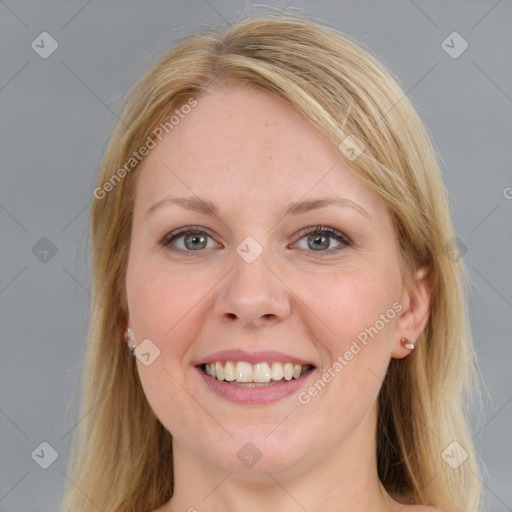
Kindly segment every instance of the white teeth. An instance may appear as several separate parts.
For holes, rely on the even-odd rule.
[[[271,373],[269,365],[265,362],[261,363],[258,363],[254,366],[253,379],[254,382],[270,382],[271,378]]]
[[[224,380],[225,374],[224,369],[222,365],[222,363],[218,362],[215,363],[216,373],[216,378],[221,381]]]
[[[289,363],[286,363],[283,368],[283,370],[284,378],[288,381],[292,379],[293,377],[293,364]]]
[[[236,377],[236,372],[234,363],[230,361],[227,361],[224,367],[225,380],[229,382],[234,381]]]
[[[272,380],[281,380],[283,377],[283,365],[280,363],[273,362],[275,363],[272,363],[271,372],[271,376]]]
[[[242,361],[236,363],[236,369],[235,374],[237,382],[249,382],[253,381],[253,369],[251,364],[246,362],[240,362]],[[218,364],[220,363],[215,363]]]
[[[241,383],[262,383],[262,384],[284,380],[288,381],[300,378],[305,371],[311,368],[309,365],[304,365],[289,363],[274,362],[270,365],[266,362],[262,362],[252,365],[248,362],[242,361],[235,362],[231,361],[223,362],[208,363],[204,365],[204,370],[206,374],[221,381]]]

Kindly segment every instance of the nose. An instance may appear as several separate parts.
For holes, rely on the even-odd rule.
[[[271,270],[262,256],[249,264],[236,254],[235,256],[234,268],[222,282],[220,290],[216,298],[214,309],[215,316],[225,323],[232,324],[237,324],[241,327],[253,329],[272,325],[282,322],[290,313],[291,307],[289,290],[275,271]]]

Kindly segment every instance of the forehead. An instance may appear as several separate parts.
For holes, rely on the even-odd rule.
[[[318,196],[336,193],[375,208],[379,208],[379,198],[353,175],[329,140],[304,120],[283,100],[247,87],[229,86],[196,98],[197,104],[151,151],[141,164],[137,195],[141,202],[156,201],[166,194],[195,194],[215,201],[238,200],[248,204],[255,200],[261,208],[267,200],[270,207],[311,195]]]

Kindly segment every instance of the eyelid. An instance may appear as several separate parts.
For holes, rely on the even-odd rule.
[[[316,233],[326,235],[329,237],[334,238],[339,242],[339,246],[326,250],[302,250],[307,253],[317,255],[321,257],[327,257],[338,254],[340,252],[346,249],[354,246],[354,244],[350,238],[342,232],[329,226],[316,225],[318,226],[310,226],[299,230],[296,235],[296,240],[292,243],[292,247],[305,237]]]
[[[160,242],[161,245],[166,246],[174,239],[180,238],[182,236],[195,233],[205,233],[211,238],[215,240],[215,238],[208,228],[200,226],[195,226],[186,226],[167,233]]]
[[[310,226],[300,229],[295,235],[295,241],[290,245],[292,246],[308,235],[315,234],[323,234],[336,239],[341,244],[333,249],[314,251],[316,250],[306,251],[322,256],[326,256],[334,254],[349,247],[353,246],[352,240],[344,233],[334,228],[327,226],[317,225],[315,226]],[[170,243],[189,234],[204,233],[217,244],[220,245],[209,229],[201,226],[185,226],[166,234],[160,242],[161,246],[172,252],[183,254],[190,256],[197,252],[199,254],[204,253],[204,249],[185,251],[172,246]]]
[[[317,225],[303,228],[297,232],[296,237],[296,242],[305,236],[316,233],[325,233],[334,237],[338,237],[342,239],[347,245],[352,245],[353,243],[351,239],[344,233],[336,229],[329,226]]]

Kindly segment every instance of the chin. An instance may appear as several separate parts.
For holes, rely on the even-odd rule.
[[[285,433],[274,432],[269,435],[270,430],[266,426],[265,429],[254,429],[251,434],[246,431],[238,435],[234,433],[234,438],[221,443],[217,442],[217,447],[216,451],[211,451],[211,443],[208,458],[211,463],[223,471],[256,477],[257,475],[268,480],[268,474],[287,472],[294,468],[296,469],[305,456],[305,447],[307,443],[303,440],[287,437]]]

